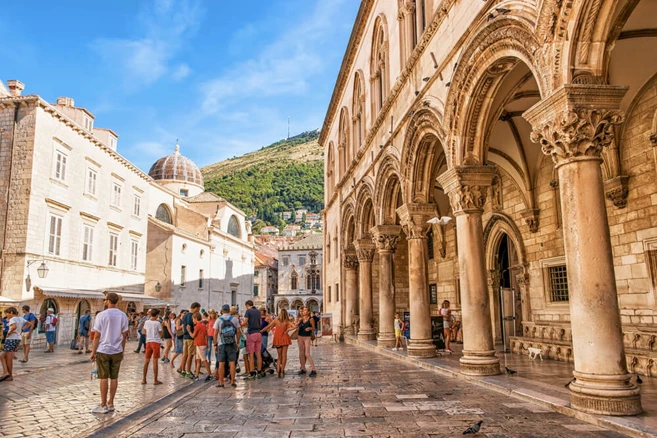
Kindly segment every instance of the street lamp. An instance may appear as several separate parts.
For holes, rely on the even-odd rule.
[[[31,288],[32,284],[31,279],[29,272],[29,267],[33,264],[40,261],[41,265],[37,269],[38,277],[42,279],[47,277],[49,270],[44,260],[28,260],[27,263],[28,273],[25,280],[26,291],[29,292]]]
[[[39,278],[44,279],[42,278],[46,278],[49,271],[49,270],[46,264],[45,265],[45,261],[42,261],[41,265],[37,268],[37,271]]]
[[[158,281],[154,288],[155,288],[155,291],[159,293],[161,291],[162,287],[162,286],[159,281]]]

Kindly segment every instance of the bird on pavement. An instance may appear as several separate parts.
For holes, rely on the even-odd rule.
[[[576,378],[573,378],[573,379],[564,385],[567,389],[568,388],[570,384],[575,382],[576,380]]]
[[[517,373],[517,371],[511,369],[505,366],[505,373],[508,375],[512,375]]]
[[[481,420],[476,423],[468,427],[463,433],[464,435],[469,434],[477,434],[479,431],[483,422],[483,420]]]
[[[636,383],[638,384],[642,384],[643,382],[639,375],[637,373],[636,378]]]

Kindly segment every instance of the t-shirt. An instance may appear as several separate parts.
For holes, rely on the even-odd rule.
[[[8,325],[9,327],[12,323],[16,325],[16,329],[14,332],[7,336],[6,340],[11,340],[15,339],[20,340],[21,338],[21,331],[25,322],[25,320],[21,317],[17,316],[10,318]]]
[[[221,337],[221,327],[224,321],[228,320],[235,326],[236,330],[236,335],[240,327],[239,320],[235,317],[234,317],[229,314],[224,314],[215,321],[214,330],[217,335],[216,337],[218,345],[223,345]],[[239,343],[239,338],[236,336],[236,343]]]
[[[395,330],[402,330],[403,325],[401,320],[399,319],[395,319],[394,322],[394,326]]]
[[[23,318],[25,322],[23,326],[22,332],[26,332],[25,333],[30,332],[30,330],[34,330],[36,327],[36,316],[32,313],[28,313],[28,314],[23,316]],[[34,322],[34,325],[31,327],[27,324],[30,322]]]
[[[213,337],[215,333],[214,325],[215,325],[216,320],[212,319],[208,319],[207,324],[207,333],[208,337],[212,336]]]
[[[250,307],[245,313],[245,316],[248,320],[247,324],[248,334],[258,333],[261,329],[261,312],[254,307]]]
[[[194,346],[207,346],[207,330],[206,326],[203,322],[199,322],[199,323],[195,325],[194,332]]]
[[[194,331],[195,325],[193,321],[193,316],[192,312],[189,312],[184,315],[182,322],[182,324],[184,331],[183,339],[191,340],[192,338],[191,334],[187,331],[187,326],[190,326],[192,332]]]
[[[161,343],[160,331],[162,330],[161,323],[157,320],[147,320],[144,324],[144,329],[146,332],[146,342],[152,342]]]
[[[45,322],[46,327],[46,331],[55,331],[56,329],[56,327],[53,323],[55,316],[54,314],[51,314],[47,316]]]
[[[9,329],[9,320],[4,317],[2,319],[3,329],[3,333],[7,333]]]
[[[97,352],[107,354],[115,354],[123,352],[123,334],[128,332],[128,319],[124,312],[116,308],[110,308],[99,313],[96,317],[94,322],[93,331],[100,333],[100,340]]]
[[[143,317],[138,319],[138,326],[137,328],[140,335],[144,327],[145,322],[147,321],[147,317]]]
[[[91,315],[87,314],[85,314],[80,318],[79,322],[80,332],[83,333],[88,333],[88,332],[91,328]]]

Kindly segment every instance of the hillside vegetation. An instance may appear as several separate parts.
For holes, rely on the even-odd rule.
[[[320,131],[316,130],[302,133],[294,137],[274,143],[257,151],[201,168],[204,177],[206,190],[216,193],[243,210],[250,216],[254,215],[265,223],[280,226],[285,225],[277,213],[287,210],[306,208],[312,212],[318,212],[323,208],[324,188],[323,151],[317,140]]]

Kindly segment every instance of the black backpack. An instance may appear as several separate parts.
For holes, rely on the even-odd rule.
[[[236,329],[232,322],[232,315],[228,320],[221,318],[222,322],[220,329],[220,337],[223,345],[227,345],[236,344]]]

